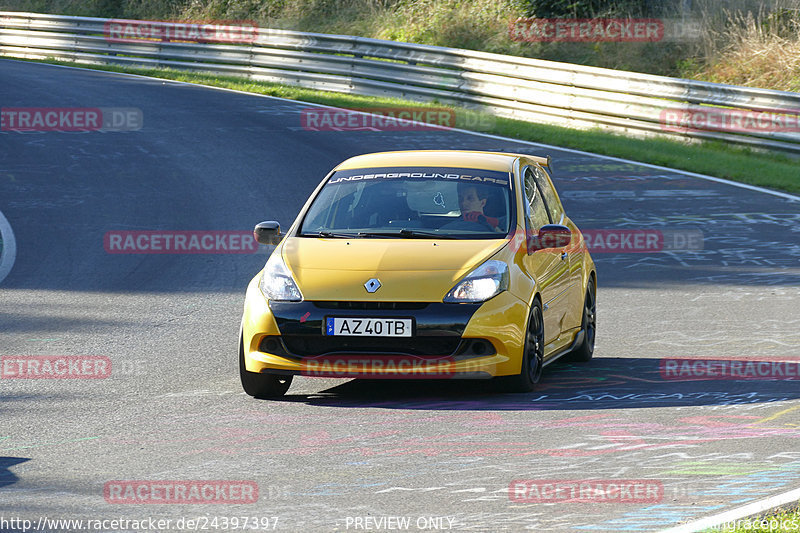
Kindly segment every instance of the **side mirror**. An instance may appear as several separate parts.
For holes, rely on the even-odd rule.
[[[528,241],[528,253],[533,253],[539,250],[559,248],[564,248],[570,244],[572,235],[569,227],[558,224],[549,224],[541,227],[538,234],[529,236]]]
[[[254,229],[253,234],[256,241],[261,244],[270,245],[276,245],[281,241],[280,226],[279,222],[275,221],[265,221],[257,224]]]

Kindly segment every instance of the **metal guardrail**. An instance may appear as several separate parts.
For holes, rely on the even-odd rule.
[[[593,128],[640,137],[666,136],[695,140],[714,140],[762,149],[800,154],[800,94],[664,77],[474,51],[364,38],[258,28],[253,41],[243,44],[217,44],[159,41],[113,41],[104,34],[108,19],[0,11],[0,55],[23,58],[54,58],[86,63],[175,68],[237,76],[316,89],[444,103],[531,122],[585,129]],[[684,117],[728,118],[728,124],[707,128],[669,128],[665,123],[666,113]],[[768,124],[742,124],[742,118],[767,120]]]

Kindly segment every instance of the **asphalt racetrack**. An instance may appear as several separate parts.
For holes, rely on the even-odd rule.
[[[308,131],[300,125],[305,104],[153,79],[4,60],[0,61],[1,108],[130,108],[141,111],[142,127],[119,131],[0,131],[0,219],[6,275],[0,284],[0,493],[0,531],[31,531],[87,531],[270,530],[292,532],[363,531],[657,531],[800,487],[800,304],[800,201],[663,169],[457,131]],[[250,232],[256,222],[275,218],[286,228],[328,169],[349,156],[372,151],[433,148],[518,151],[554,157],[554,179],[568,213],[583,230],[659,230],[666,237],[662,251],[595,250],[598,270],[598,344],[592,363],[549,365],[538,390],[529,394],[500,394],[483,381],[414,382],[297,378],[282,401],[258,401],[242,393],[237,370],[237,343],[245,286],[264,264],[267,248],[245,253],[141,254],[109,249],[108,232],[145,231]],[[13,361],[46,354],[111,365],[108,372],[91,379],[17,379]],[[185,488],[215,482],[215,498],[165,504],[153,490],[149,503],[122,503],[127,490],[167,483]],[[683,358],[742,364],[743,374],[709,375],[670,373]],[[581,493],[581,483],[600,484],[605,490]],[[132,520],[169,520],[154,526]]]

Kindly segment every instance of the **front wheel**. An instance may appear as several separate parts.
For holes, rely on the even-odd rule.
[[[531,392],[540,380],[543,368],[544,346],[544,327],[541,303],[536,299],[531,308],[526,333],[520,374],[505,378],[508,392]]]
[[[577,347],[573,351],[570,355],[569,360],[577,362],[589,362],[592,358],[595,345],[596,329],[596,292],[594,280],[590,278],[587,288],[583,310],[581,329],[583,333],[583,342]]]
[[[279,397],[284,395],[290,387],[293,376],[264,373],[251,372],[246,369],[244,357],[243,338],[240,336],[239,357],[239,366],[241,383],[244,390],[248,395],[261,399],[266,399]]]

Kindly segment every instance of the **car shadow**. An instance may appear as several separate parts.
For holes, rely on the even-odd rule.
[[[20,479],[9,469],[13,466],[29,461],[29,458],[25,458],[0,456],[0,488],[12,485]]]
[[[799,376],[800,362],[782,363],[777,366],[767,358],[746,360],[721,357],[712,359],[718,365],[740,364],[743,370],[748,361],[758,367],[758,363],[767,363],[768,375],[740,373],[735,377],[728,375],[708,376],[695,372],[683,375],[665,370],[672,359],[606,357],[579,364],[558,362],[546,368],[541,381],[532,393],[505,393],[499,380],[399,380],[383,379],[369,380],[355,379],[312,394],[288,394],[276,401],[300,402],[312,405],[348,408],[355,407],[370,407],[391,409],[448,410],[567,410],[634,409],[683,406],[736,405],[777,402],[800,398]],[[790,369],[786,375],[787,365],[795,365]]]

